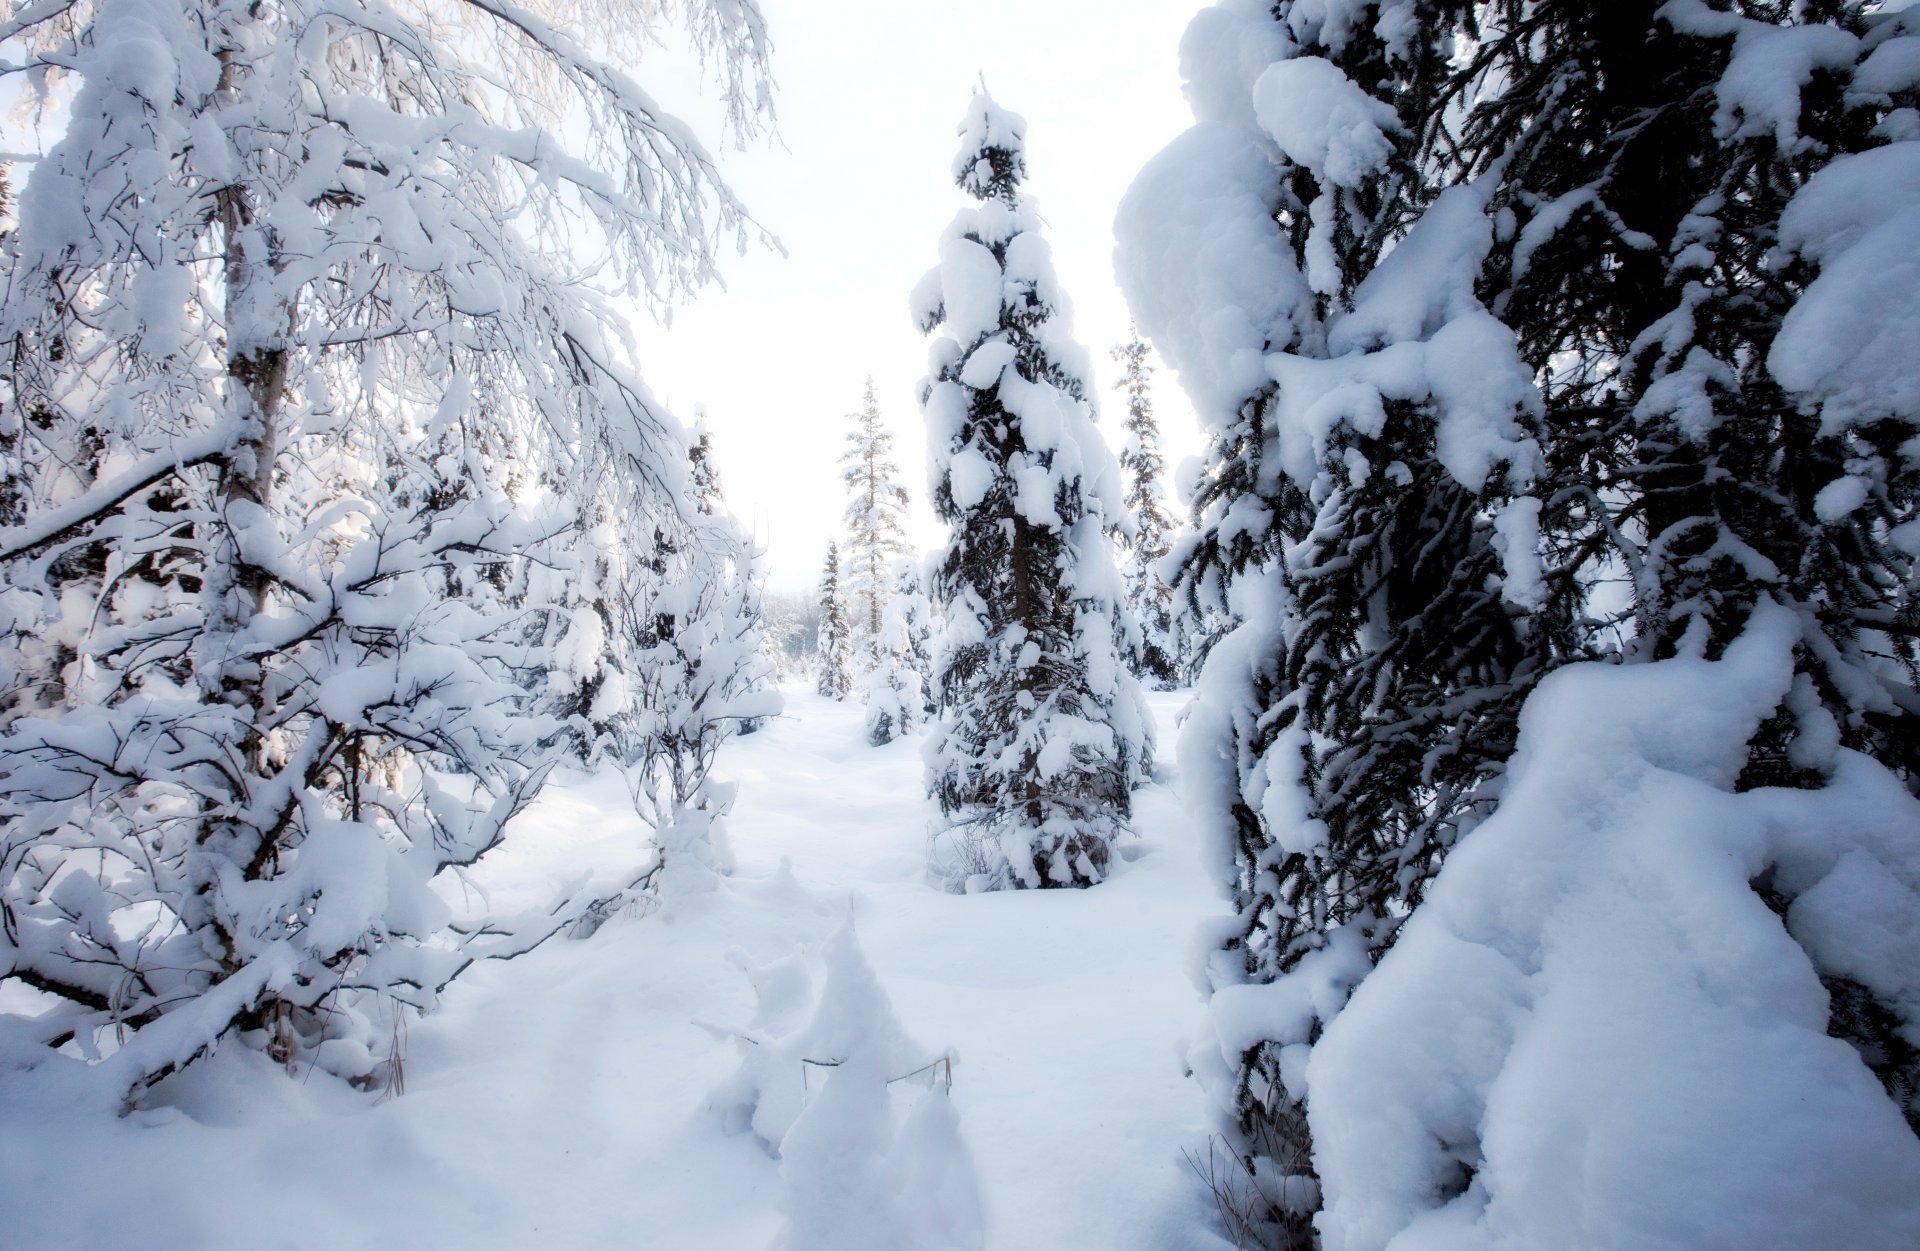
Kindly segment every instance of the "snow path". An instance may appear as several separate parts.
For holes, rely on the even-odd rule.
[[[754,1007],[749,981],[726,957],[735,947],[759,962],[817,944],[853,910],[862,944],[906,1029],[929,1048],[957,1051],[953,1096],[986,1202],[989,1247],[1007,1251],[1213,1248],[1210,1206],[1180,1154],[1206,1142],[1208,1110],[1179,1057],[1202,1012],[1186,970],[1197,925],[1221,906],[1202,871],[1173,791],[1154,785],[1137,796],[1139,837],[1110,881],[1092,890],[947,896],[923,882],[923,842],[932,811],[921,791],[918,742],[867,747],[859,708],[790,690],[788,715],[729,747],[723,768],[742,788],[730,825],[739,871],[723,888],[644,917],[617,917],[587,942],[556,941],[525,959],[477,969],[453,988],[441,1010],[407,1028],[407,1094],[374,1107],[325,1078],[290,1083],[262,1058],[233,1047],[189,1075],[172,1106],[120,1121],[78,1115],[51,1090],[0,1079],[0,1184],[18,1250],[120,1246],[187,1248],[617,1248],[760,1251],[780,1229],[778,1166],[750,1135],[727,1135],[704,1101],[737,1067],[733,1051],[697,1024],[744,1024]],[[615,778],[594,778],[549,791],[488,877],[496,904],[536,903],[582,872],[616,873],[636,863],[643,835]],[[1165,757],[1182,696],[1153,696]]]

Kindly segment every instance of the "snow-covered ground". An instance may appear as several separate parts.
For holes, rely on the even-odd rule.
[[[730,829],[739,869],[719,890],[611,922],[586,941],[555,941],[524,959],[478,968],[453,986],[440,1011],[405,1024],[405,1095],[376,1103],[322,1075],[285,1077],[262,1056],[233,1047],[174,1082],[174,1104],[121,1119],[80,1111],[35,1078],[0,1081],[0,1204],[6,1207],[9,1251],[99,1248],[619,1248],[759,1251],[782,1229],[780,1165],[750,1132],[730,1133],[708,1100],[740,1067],[736,1047],[704,1026],[743,1026],[754,1013],[754,989],[740,965],[813,952],[849,917],[899,1021],[916,1041],[955,1053],[952,1096],[985,1209],[986,1247],[1108,1250],[1210,1248],[1210,1202],[1181,1153],[1205,1149],[1210,1113],[1180,1059],[1202,1011],[1188,968],[1197,928],[1221,906],[1199,863],[1176,788],[1152,785],[1138,795],[1138,833],[1111,879],[1092,890],[946,896],[922,877],[928,822],[917,741],[868,747],[858,708],[790,689],[787,716],[729,747],[724,769],[741,787]],[[641,861],[644,837],[616,777],[552,787],[488,875],[495,905],[540,901],[584,872],[611,873]],[[1167,758],[1179,695],[1151,696]]]

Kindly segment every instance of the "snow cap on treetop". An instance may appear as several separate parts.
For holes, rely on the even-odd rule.
[[[956,184],[977,199],[999,198],[1011,203],[1016,185],[1025,177],[1024,149],[1025,117],[999,106],[983,87],[973,96],[958,131],[962,141],[951,168]]]

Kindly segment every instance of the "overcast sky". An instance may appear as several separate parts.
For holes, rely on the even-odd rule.
[[[764,251],[726,260],[726,283],[676,312],[672,327],[639,325],[642,373],[684,420],[703,404],[717,445],[728,502],[765,546],[772,587],[811,587],[846,500],[835,461],[867,376],[873,376],[919,521],[916,541],[929,548],[944,536],[925,504],[924,441],[914,386],[925,371],[926,342],[911,325],[906,308],[911,287],[935,262],[938,236],[965,201],[948,176],[958,125],[979,74],[999,102],[1027,118],[1029,184],[1046,222],[1060,277],[1075,302],[1075,335],[1094,358],[1103,429],[1115,444],[1123,414],[1108,349],[1126,338],[1129,317],[1112,277],[1112,218],[1119,199],[1144,162],[1191,122],[1177,83],[1178,39],[1200,0],[970,0],[966,3],[918,3],[900,0],[762,0],[775,44],[779,143],[720,153],[722,169],[755,214],[786,245],[787,257]],[[1155,375],[1155,398],[1173,464],[1198,447],[1192,416],[1170,372]]]

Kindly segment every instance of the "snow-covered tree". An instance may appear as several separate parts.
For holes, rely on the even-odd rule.
[[[475,958],[521,952],[567,917],[454,932],[429,880],[494,848],[558,761],[631,712],[636,642],[617,637],[616,591],[641,572],[610,534],[692,536],[683,433],[630,372],[588,274],[613,275],[625,291],[663,300],[711,275],[717,239],[748,224],[702,149],[615,64],[649,37],[648,23],[596,3],[422,5],[78,0],[14,8],[0,35],[34,82],[70,81],[66,128],[22,190],[0,326],[12,362],[2,379],[17,497],[0,538],[8,639],[0,768],[0,976],[40,993],[32,1016],[6,1020],[6,1062],[98,1061],[99,1082],[134,1094],[236,1034],[289,1063],[318,1056],[356,1080],[379,1080],[362,1007],[373,998],[422,1006]],[[683,16],[716,63],[737,129],[765,114],[765,31],[752,4],[692,4]]]
[[[1123,530],[1123,574],[1126,584],[1126,609],[1140,627],[1140,646],[1128,659],[1137,677],[1164,689],[1178,682],[1183,666],[1182,628],[1177,621],[1174,594],[1159,572],[1159,563],[1170,551],[1169,536],[1176,526],[1166,504],[1163,479],[1165,467],[1150,392],[1149,346],[1135,332],[1127,343],[1113,349],[1112,357],[1124,364],[1124,376],[1117,385],[1127,396],[1126,441],[1118,460],[1127,480],[1125,503],[1130,532]]]
[[[1412,30],[1403,62],[1391,61],[1373,28],[1317,27],[1306,13],[1236,4],[1195,21],[1228,81],[1195,86],[1203,123],[1150,165],[1122,208],[1121,245],[1137,316],[1188,383],[1211,434],[1211,463],[1195,497],[1199,532],[1184,545],[1183,597],[1242,623],[1209,653],[1194,730],[1231,774],[1210,763],[1217,825],[1235,851],[1237,920],[1222,980],[1262,983],[1338,954],[1360,962],[1339,975],[1356,981],[1483,801],[1481,789],[1507,749],[1530,658],[1517,623],[1537,600],[1525,559],[1504,560],[1511,547],[1531,557],[1537,503],[1520,494],[1539,469],[1534,382],[1511,336],[1476,299],[1474,262],[1493,242],[1481,187],[1456,187],[1442,204],[1409,157],[1424,97],[1399,88],[1445,62],[1433,30]],[[1244,1146],[1298,1168],[1308,1159],[1303,1093],[1285,1083],[1284,1048],[1312,1041],[1321,1019],[1311,1014],[1241,1054],[1233,1101]],[[1233,44],[1272,62],[1234,99]],[[1308,1213],[1281,1208],[1281,1224],[1304,1232]],[[1208,250],[1207,235],[1240,240],[1245,251]],[[1200,250],[1196,280],[1168,279]],[[1500,525],[1519,532],[1503,549]]]
[[[846,435],[846,449],[841,456],[842,478],[850,497],[845,513],[846,524],[843,593],[858,668],[863,675],[879,664],[879,642],[889,590],[889,569],[894,559],[907,553],[906,513],[910,496],[898,479],[900,469],[892,458],[893,435],[883,424],[872,379],[868,378],[861,410],[848,415],[853,427]]]
[[[723,826],[735,789],[713,776],[720,749],[730,736],[749,733],[782,708],[762,635],[757,550],[723,504],[709,434],[698,428],[688,446],[696,515],[686,535],[654,533],[644,577],[631,580],[621,602],[621,634],[637,643],[634,670],[638,677],[629,715],[620,722],[619,754],[638,812],[654,830],[656,856],[639,883],[666,897],[705,890],[733,866]],[[614,901],[602,899],[597,903],[603,914]]]
[[[888,608],[889,617],[899,620],[898,636],[906,662],[919,677],[922,694],[922,721],[935,716],[939,710],[938,694],[935,688],[935,674],[938,667],[935,659],[939,622],[926,588],[921,560],[904,557],[894,561],[892,590]]]
[[[771,689],[779,673],[766,637],[763,578],[759,550],[726,506],[715,449],[703,406],[696,406],[693,442],[690,447],[691,486],[698,510],[721,534],[719,545],[727,553],[721,565],[723,577],[741,583],[736,599],[739,635],[765,663],[747,664],[744,657],[738,663],[741,671],[735,679],[741,692]],[[740,735],[752,734],[764,726],[764,716],[741,717],[734,726]]]
[[[969,105],[953,170],[956,183],[978,204],[961,212],[940,241],[940,262],[915,289],[912,308],[923,332],[943,331],[930,348],[930,375],[920,386],[930,444],[930,482],[937,513],[952,529],[933,584],[947,626],[938,683],[944,714],[929,746],[929,785],[948,822],[936,846],[936,874],[989,887],[1081,886],[1101,880],[1131,811],[1130,790],[1148,761],[1150,737],[1138,684],[1119,659],[1132,634],[1105,531],[1122,509],[1119,468],[1092,423],[1085,352],[1071,338],[1069,312],[1034,210],[1021,192],[1025,122],[981,92]]]
[[[697,527],[687,547],[661,541],[656,559],[661,578],[649,581],[650,594],[627,601],[628,627],[642,642],[637,669],[641,678],[624,741],[623,758],[638,810],[654,830],[657,856],[644,881],[665,896],[710,889],[716,875],[732,871],[722,820],[731,806],[735,787],[717,780],[712,771],[726,738],[781,711],[760,633],[759,595],[752,548],[729,516],[716,514]],[[717,559],[721,572],[708,572]]]
[[[930,669],[928,607],[913,560],[902,556],[891,564],[891,589],[876,645],[874,664],[867,674],[866,723],[870,742],[876,747],[914,732],[933,710],[926,689]]]
[[[1911,314],[1847,262],[1891,237],[1915,85],[1905,20],[1858,5],[1508,3],[1404,8],[1225,0],[1194,20],[1182,52],[1198,124],[1142,172],[1119,222],[1122,278],[1137,315],[1212,427],[1197,534],[1182,545],[1184,591],[1240,622],[1209,654],[1183,757],[1237,866],[1234,934],[1214,965],[1221,1050],[1195,1063],[1225,1090],[1272,1238],[1378,1248],[1426,1209],[1449,1203],[1480,1240],[1633,1245],[1619,1214],[1649,1206],[1599,1141],[1620,1107],[1673,1126],[1661,1172],[1736,1177],[1707,1220],[1759,1221],[1743,1245],[1789,1246],[1820,1237],[1801,1216],[1814,1197],[1847,1237],[1899,1241],[1882,1195],[1920,1164],[1858,1092],[1868,1072],[1901,1104],[1915,1085],[1914,1014],[1887,969],[1901,960],[1837,904],[1858,888],[1843,860],[1905,899],[1920,846],[1864,834],[1849,812],[1910,810],[1913,656],[1912,467],[1895,448],[1911,426],[1911,355],[1855,353]],[[1663,818],[1661,847],[1702,846],[1768,806],[1733,794],[1772,784],[1805,788],[1794,839],[1751,842],[1687,897],[1663,896],[1653,964],[1747,989],[1662,1000],[1680,1035],[1736,1050],[1771,1047],[1713,1020],[1712,1000],[1784,984],[1825,990],[1826,1014],[1767,1008],[1782,1060],[1701,1098],[1734,1098],[1752,1132],[1723,1138],[1666,1105],[1676,1072],[1659,1059],[1608,1079],[1605,1099],[1557,1104],[1555,1140],[1589,1142],[1565,1170],[1537,1167],[1508,1108],[1537,1108],[1576,1073],[1454,1041],[1545,1030],[1554,1004],[1629,996],[1643,969],[1587,959],[1611,940],[1553,941],[1618,883],[1675,880],[1632,836],[1628,778],[1677,776],[1728,801],[1718,814]],[[1874,1124],[1874,1165],[1828,1160],[1756,1093],[1782,1080],[1834,1117]],[[1710,909],[1762,960],[1735,974],[1701,955],[1708,923]],[[1857,1043],[1854,1076],[1809,1078],[1831,1033]],[[1660,678],[1551,671],[1588,658],[1650,662]],[[1508,964],[1532,980],[1526,1009],[1495,1008]],[[1631,1028],[1614,1039],[1623,1054],[1671,1055]],[[1430,1109],[1382,1134],[1383,1105]],[[1792,1198],[1761,1183],[1791,1154]],[[1413,1027],[1448,1013],[1445,1040]],[[1571,1207],[1555,1187],[1575,1175],[1582,1191]]]
[[[690,488],[700,511],[708,516],[721,515],[727,512],[718,464],[710,430],[707,425],[704,406],[696,406],[689,454],[691,483]]]
[[[854,652],[842,583],[842,570],[838,544],[830,541],[818,590],[819,622],[815,662],[816,688],[819,694],[842,700],[851,694],[853,687]]]

